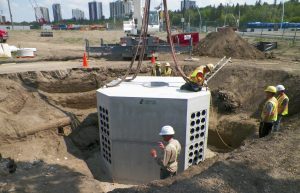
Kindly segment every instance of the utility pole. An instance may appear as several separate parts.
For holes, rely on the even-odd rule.
[[[284,14],[284,10],[285,12],[284,7],[284,5],[285,1],[283,0],[282,11],[281,25],[281,29],[283,28]]]
[[[200,22],[199,20],[199,30],[201,33],[202,29],[202,19],[200,9],[197,5],[196,7],[199,15]]]
[[[10,0],[7,0],[10,14],[11,23],[12,31],[14,29],[13,22],[13,20],[11,11]]]
[[[185,16],[186,4],[186,0],[184,0],[183,3],[183,10],[181,22],[182,22],[182,29],[184,33],[185,31]]]

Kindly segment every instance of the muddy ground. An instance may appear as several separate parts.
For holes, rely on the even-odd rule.
[[[249,60],[233,59],[209,84],[213,97],[210,121],[209,136],[209,148],[216,152],[217,156],[189,169],[175,178],[162,181],[154,181],[149,184],[122,190],[118,189],[113,192],[246,192],[299,192],[300,188],[299,157],[300,153],[299,130],[300,63],[292,58],[278,56],[275,60]],[[97,123],[95,90],[125,73],[128,61],[123,63],[95,58],[91,58],[93,69],[85,69],[68,67],[58,70],[48,69],[44,71],[40,71],[1,73],[0,78],[0,151],[3,157],[10,157],[15,159],[18,167],[16,173],[0,177],[0,192],[105,192],[118,188],[131,186],[113,183],[107,176],[105,169],[101,167]],[[268,85],[275,85],[280,83],[284,84],[291,100],[289,117],[284,120],[284,130],[263,139],[258,139],[257,135],[259,111],[264,99],[263,89]],[[87,33],[91,33],[90,37],[98,38],[96,34],[89,32],[72,32],[72,38],[81,37],[80,43],[67,42],[62,44],[59,42],[70,36],[63,32],[59,38],[45,43],[32,42],[38,32],[30,32],[28,40],[23,40],[19,37],[29,32],[23,32],[14,34],[16,43],[24,44],[28,47],[40,47],[39,60],[43,60],[48,57],[47,51],[60,60],[64,57],[71,57],[76,54],[81,57],[82,45],[82,37]],[[218,58],[201,57],[199,62],[182,62],[188,55],[179,55],[183,69],[187,74],[200,63],[204,64],[209,62],[216,63]],[[65,137],[57,134],[57,124],[64,123]],[[150,64],[145,64],[140,75],[149,75],[151,68]],[[170,56],[162,55],[161,60],[170,61]],[[61,52],[73,48],[74,53]],[[73,62],[80,64],[80,60],[73,60]],[[220,141],[220,134],[224,142]]]

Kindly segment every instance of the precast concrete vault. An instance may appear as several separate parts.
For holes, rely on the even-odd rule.
[[[158,134],[162,126],[167,125],[173,126],[175,130],[175,137],[181,143],[182,149],[178,159],[179,163],[179,173],[194,164],[198,164],[204,160],[207,144],[210,100],[211,95],[209,90],[204,88],[199,92],[192,92],[180,90],[180,86],[186,82],[180,77],[143,77],[141,76],[130,82],[123,82],[119,86],[106,88],[100,88],[97,92],[97,103],[101,149],[101,156],[104,160],[105,165],[115,182],[135,184],[145,183],[159,178],[159,167],[155,161],[150,155],[150,150],[155,147],[159,151],[157,142],[162,140]]]

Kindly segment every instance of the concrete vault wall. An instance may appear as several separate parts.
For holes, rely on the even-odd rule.
[[[105,160],[106,166],[115,182],[135,184],[145,183],[159,178],[159,167],[150,155],[150,150],[155,147],[158,151],[157,142],[162,140],[158,134],[162,126],[167,125],[173,126],[175,130],[175,137],[181,144],[182,150],[179,156],[179,173],[192,165],[203,161],[207,144],[208,123],[210,100],[210,92],[204,89],[200,92],[192,92],[179,90],[184,81],[181,77],[138,77],[133,81],[129,82],[125,82],[116,87],[97,89],[97,100],[101,148],[101,157]]]

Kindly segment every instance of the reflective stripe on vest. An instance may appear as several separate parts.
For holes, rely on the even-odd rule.
[[[191,78],[195,78],[197,76],[198,72],[202,72],[200,73],[204,74],[204,70],[205,66],[201,66],[199,67],[198,67],[194,70],[190,76]]]
[[[272,122],[277,120],[278,101],[277,100],[275,97],[271,97],[273,98],[268,99],[264,105],[261,115],[261,117],[263,120],[265,116],[264,113],[268,103],[270,103],[268,102],[272,103],[273,107],[272,111],[268,118],[263,121],[268,122]]]
[[[204,70],[205,66],[199,66],[201,67],[196,68],[190,76],[190,80],[193,82],[197,84],[203,84],[204,82],[205,75]],[[202,75],[202,77],[198,76],[200,77],[197,77],[198,73],[201,73]]]
[[[289,100],[289,99],[285,93],[281,94],[283,95],[278,96],[277,101],[278,99],[278,112],[282,112],[281,115],[287,115],[288,113],[288,103],[285,107],[281,106],[284,104],[282,104],[285,99],[287,99],[288,102]]]

